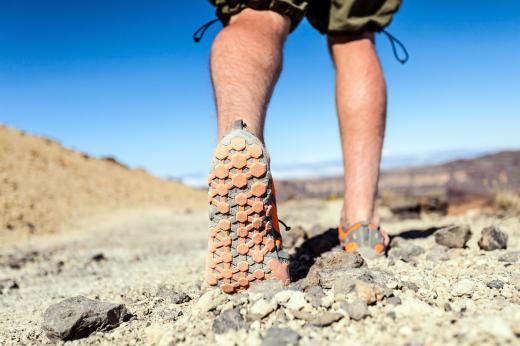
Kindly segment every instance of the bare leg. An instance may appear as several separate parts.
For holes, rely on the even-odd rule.
[[[230,293],[246,289],[260,280],[278,280],[287,285],[290,281],[287,261],[281,254],[279,231],[273,195],[272,182],[267,155],[262,144],[264,119],[267,106],[282,65],[282,48],[290,27],[290,20],[281,15],[268,11],[245,10],[233,17],[228,26],[219,33],[214,42],[211,54],[211,71],[218,116],[219,143],[214,152],[212,169],[209,175],[209,216],[210,220],[206,280],[210,286],[219,286],[223,292]],[[238,129],[226,134],[236,120],[245,120],[249,132]],[[250,265],[249,258],[254,258],[255,266]]]
[[[373,33],[359,37],[329,37],[329,45],[336,69],[336,100],[340,129],[344,163],[344,174],[345,186],[344,195],[343,222],[347,227],[356,222],[365,221],[376,223],[380,222],[375,214],[374,209],[379,173],[379,167],[385,128],[386,110],[386,89],[383,72],[375,50]]]
[[[215,39],[211,51],[211,73],[218,116],[218,134],[220,139],[225,132],[231,128],[233,121],[240,119],[245,120],[249,130],[262,140],[265,114],[268,103],[282,67],[282,55],[283,45],[290,29],[290,19],[272,11],[258,11],[246,9],[233,17],[229,25],[222,30]]]

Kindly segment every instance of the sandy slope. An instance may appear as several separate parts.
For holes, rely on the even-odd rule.
[[[159,179],[142,170],[128,168],[111,159],[99,159],[65,148],[57,142],[44,138],[24,133],[15,129],[0,125],[0,244],[31,235],[58,231],[63,227],[83,217],[90,217],[95,214],[127,209],[163,207],[174,209],[184,209],[204,206],[205,192],[189,188],[178,182]]]
[[[0,279],[11,278],[21,287],[5,291],[0,297],[0,344],[40,344],[48,342],[41,329],[42,313],[48,305],[70,296],[83,295],[108,301],[124,303],[136,318],[109,332],[96,334],[71,344],[165,345],[182,344],[190,345],[215,344],[230,345],[234,340],[251,345],[260,344],[270,326],[287,327],[299,334],[301,345],[356,344],[440,345],[513,344],[518,343],[520,334],[520,263],[498,261],[507,251],[481,252],[476,244],[481,228],[493,223],[509,234],[509,251],[520,250],[520,228],[517,218],[500,219],[476,213],[454,218],[434,218],[409,221],[386,220],[387,229],[393,234],[454,223],[469,223],[475,232],[467,249],[455,249],[447,251],[449,259],[442,261],[427,259],[436,243],[429,232],[418,232],[418,237],[406,242],[422,247],[426,252],[407,262],[386,258],[368,262],[368,269],[381,268],[394,276],[397,283],[393,292],[403,303],[395,306],[385,299],[369,307],[370,316],[360,321],[354,321],[347,316],[327,327],[317,327],[293,316],[289,308],[280,307],[263,319],[247,322],[248,330],[217,335],[212,330],[212,323],[225,310],[237,305],[246,316],[254,301],[270,293],[236,295],[232,298],[218,294],[200,297],[206,243],[206,212],[198,211],[190,213],[160,209],[146,212],[119,214],[111,218],[85,224],[81,230],[33,237],[28,243],[9,249],[0,250]],[[281,216],[292,225],[300,224],[316,235],[335,224],[340,206],[339,202],[301,201],[281,205]],[[182,304],[172,304],[169,291],[186,292],[193,300]],[[470,293],[460,295],[452,289],[464,279],[474,283]],[[486,286],[492,279],[503,282],[503,289],[491,289]],[[330,309],[341,312],[341,301],[337,301]],[[19,263],[19,268],[10,267],[9,263]],[[206,307],[216,301],[214,309]]]

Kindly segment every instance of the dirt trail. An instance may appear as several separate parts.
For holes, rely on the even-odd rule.
[[[299,314],[282,301],[261,319],[255,309],[272,304],[272,288],[265,288],[231,297],[216,292],[203,294],[201,287],[206,243],[206,211],[177,212],[166,209],[152,209],[119,214],[111,219],[99,220],[70,232],[33,237],[30,241],[17,246],[0,248],[0,280],[11,279],[19,288],[4,288],[0,298],[0,344],[35,344],[50,343],[41,329],[43,311],[51,304],[68,297],[80,295],[111,302],[123,303],[136,317],[109,332],[99,333],[70,343],[83,345],[98,344],[140,345],[145,344],[245,344],[272,344],[272,325],[284,328],[277,338],[292,337],[302,345],[358,343],[363,344],[512,344],[518,343],[520,334],[520,262],[514,251],[520,250],[520,228],[517,218],[502,219],[477,214],[454,218],[435,218],[407,221],[385,220],[390,234],[414,234],[399,244],[400,254],[369,262],[364,271],[370,275],[380,268],[389,275],[390,296],[369,304],[366,316],[358,321],[348,315],[344,309],[350,295],[332,294],[326,289],[320,299],[331,298],[331,305],[311,306],[316,290],[305,292],[305,302]],[[302,225],[311,239],[335,224],[340,207],[339,202],[301,201],[285,203],[280,208],[282,218],[293,225]],[[470,224],[474,233],[466,248],[446,250],[436,259],[437,248],[429,227],[453,224]],[[498,226],[509,235],[508,249],[486,252],[479,250],[477,243],[482,228],[492,224]],[[231,329],[224,334],[214,325],[223,312],[236,306],[247,319],[247,331]],[[339,314],[340,320],[329,325],[316,326],[308,317],[329,312]],[[174,304],[172,296],[181,292],[192,300]],[[296,297],[301,289],[301,281],[292,284],[290,293]],[[293,259],[303,255],[290,247]],[[292,239],[301,250],[303,240]]]

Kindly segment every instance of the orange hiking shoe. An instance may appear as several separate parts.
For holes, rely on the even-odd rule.
[[[379,226],[366,222],[358,222],[349,227],[345,232],[341,224],[338,226],[338,233],[340,242],[347,252],[353,252],[357,251],[364,257],[369,258],[373,258],[384,254],[388,243],[388,239],[385,233],[381,230]]]
[[[259,139],[245,129],[245,125],[241,120],[234,123],[233,127],[218,144],[214,153],[212,169],[208,177],[209,191],[209,236],[206,275],[207,283],[212,286],[219,286],[224,293],[231,293],[247,289],[251,283],[260,280],[279,280],[286,284],[290,281],[288,269],[288,257],[282,249],[282,245],[272,178],[270,173],[268,153]]]

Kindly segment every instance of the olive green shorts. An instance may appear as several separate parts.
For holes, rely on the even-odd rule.
[[[311,24],[323,34],[352,34],[382,31],[390,22],[393,15],[399,8],[402,0],[209,0],[217,7],[217,15],[224,25],[228,24],[231,17],[246,8],[258,10],[270,10],[286,16],[291,19],[292,26],[291,30],[295,29],[301,20],[306,16]]]

